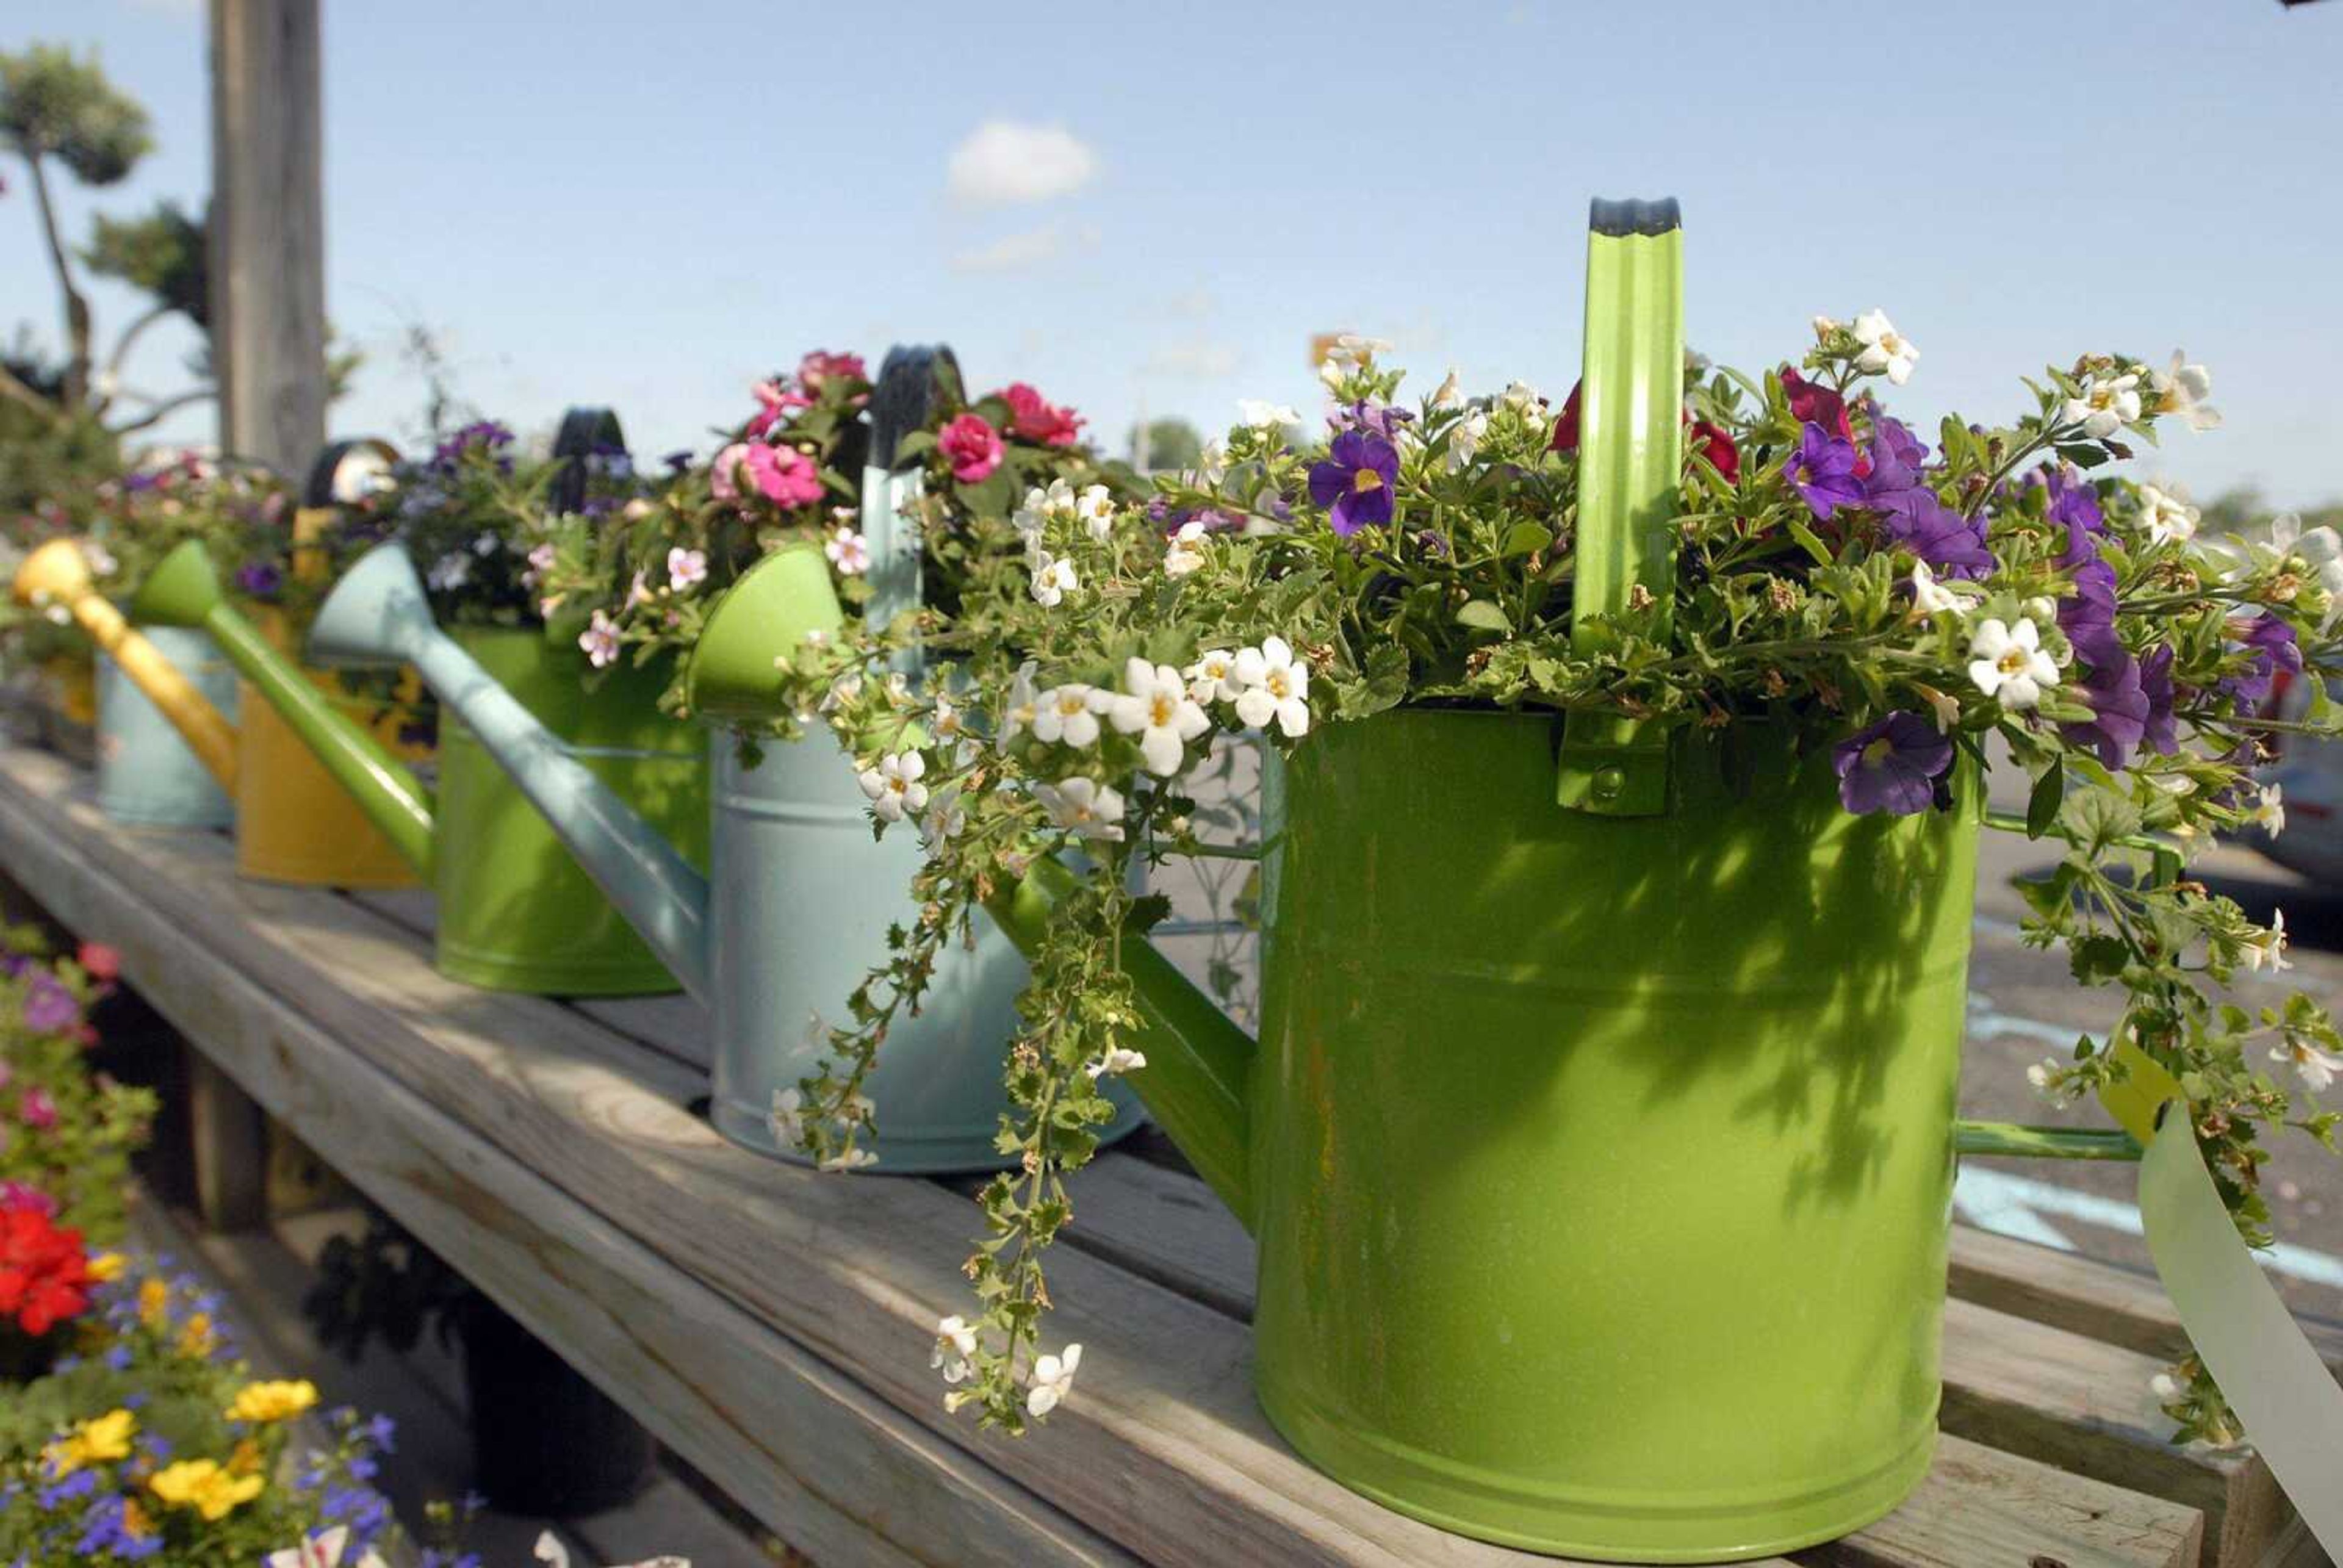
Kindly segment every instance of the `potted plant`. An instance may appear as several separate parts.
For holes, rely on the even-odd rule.
[[[74,957],[51,961],[40,956],[38,934],[10,930],[0,961],[0,1210],[32,1209],[94,1241],[111,1244],[123,1234],[130,1158],[147,1140],[156,1109],[153,1091],[127,1086],[92,1070],[87,1058],[97,1039],[86,1010],[111,990],[117,961],[110,949],[85,943]]]
[[[653,1439],[626,1412],[385,1214],[369,1208],[367,1227],[357,1238],[335,1236],[319,1255],[319,1277],[301,1305],[324,1342],[354,1362],[377,1337],[395,1353],[406,1354],[430,1331],[444,1347],[461,1351],[475,1453],[475,1486],[498,1508],[523,1514],[569,1515],[615,1506],[639,1492],[656,1455]]]
[[[1012,1170],[984,1188],[972,1310],[943,1319],[934,1354],[952,1405],[1018,1432],[1068,1396],[1080,1347],[1043,1352],[1044,1249],[1072,1215],[1062,1177],[1091,1157],[1109,1082],[1124,1076],[1260,1241],[1256,1386],[1272,1420],[1304,1455],[1351,1486],[1453,1530],[1539,1550],[1644,1561],[1764,1553],[1835,1536],[1890,1510],[1926,1470],[1933,1442],[1949,1188],[1956,1150],[2120,1154],[2126,1134],[1955,1127],[1975,849],[1990,772],[2029,778],[2028,829],[2062,850],[2027,931],[2127,1000],[2117,1028],[2035,1073],[2054,1097],[2117,1083],[2134,1058],[2172,1070],[2240,1229],[2263,1231],[2256,1177],[2265,1129],[2333,1130],[2316,1097],[2343,1060],[2328,1015],[2305,995],[2248,1011],[2214,995],[2235,971],[2284,966],[2284,936],[2197,883],[2149,869],[2148,832],[2182,852],[2278,811],[2249,777],[2271,673],[2331,657],[2332,537],[2276,548],[2197,538],[2197,515],[2169,487],[2094,477],[2164,426],[2202,418],[2202,371],[2097,354],[2046,373],[2009,424],[1945,420],[1928,443],[1888,410],[1918,356],[1882,313],[1822,320],[1800,361],[1757,377],[1685,367],[1674,206],[1597,205],[1583,389],[1556,406],[1523,384],[1475,397],[1449,380],[1411,405],[1375,343],[1346,337],[1322,370],[1332,407],[1322,440],[1294,442],[1292,411],[1255,405],[1201,472],[1101,518],[1035,504],[1026,582],[922,636],[958,661],[950,693],[833,685],[830,720],[860,751],[880,828],[948,789],[958,809],[911,885],[922,913],[870,985],[878,1002],[799,1085],[805,1145],[833,1164],[866,1133],[865,1085],[895,1020],[918,1010],[937,959],[988,910],[1028,943],[1033,971],[1008,1049]],[[1197,849],[1185,782],[1216,735],[1247,729],[1271,741],[1261,1040],[1230,1027],[1144,941],[1162,906],[1131,891],[1134,863]],[[765,699],[799,709],[837,673],[787,646]],[[2217,1394],[2200,1376],[2170,1406],[2187,1437],[2223,1432]],[[734,600],[790,640],[754,591],[782,558],[745,578],[706,634],[727,637]],[[939,741],[939,695],[989,736],[976,748]]]

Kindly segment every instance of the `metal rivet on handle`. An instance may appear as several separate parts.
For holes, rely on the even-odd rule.
[[[1594,799],[1604,801],[1614,800],[1621,794],[1625,782],[1624,769],[1617,765],[1604,767],[1594,774],[1590,781],[1590,791]]]

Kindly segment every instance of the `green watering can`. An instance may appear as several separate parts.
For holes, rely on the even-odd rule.
[[[1845,813],[1825,753],[1799,760],[1785,739],[1759,736],[1756,784],[1729,787],[1715,748],[1690,735],[1524,713],[1406,709],[1318,730],[1266,779],[1262,1038],[1244,1034],[1151,948],[1125,953],[1148,1017],[1132,1087],[1259,1243],[1255,1379],[1263,1408],[1297,1451],[1348,1486],[1443,1528],[1517,1547],[1606,1561],[1699,1561],[1771,1554],[1841,1536],[1892,1511],[1927,1471],[1935,1442],[1949,1212],[1956,1153],[2136,1154],[2127,1136],[1957,1124],[1955,1119],[1982,788],[1974,774],[1957,781],[1962,809],[1899,819]],[[1681,233],[1674,203],[1596,203],[1589,250],[1577,586],[1581,618],[1622,609],[1638,581],[1667,601],[1682,447]],[[993,910],[1029,946],[1065,872],[1047,861]],[[744,648],[731,666],[748,702],[755,658]]]
[[[207,554],[193,540],[167,555],[142,587],[133,610],[141,620],[205,630],[437,894],[437,966],[451,978],[487,988],[556,995],[622,995],[673,990],[674,980],[509,781],[460,703],[439,692],[446,708],[436,797],[407,766],[337,706],[228,602]],[[424,606],[417,638],[462,664],[543,728],[550,743],[662,828],[684,855],[704,862],[707,850],[708,779],[702,750],[655,706],[667,679],[662,668],[614,668],[592,695],[580,685],[588,667],[581,652],[550,644],[540,628],[465,627],[440,633]],[[605,409],[571,409],[564,418],[554,453],[574,459],[624,445],[616,417]],[[558,477],[552,505],[574,508],[583,498],[583,463],[573,459]],[[313,656],[321,662],[340,636],[327,621],[338,588],[312,629]]]
[[[512,688],[511,674],[437,629],[407,553],[395,543],[377,548],[353,566],[319,611],[309,639],[312,656],[324,665],[414,665],[536,834],[552,833],[689,993],[709,1006],[714,1028],[710,1120],[729,1139],[769,1156],[802,1158],[770,1125],[774,1102],[831,1053],[823,1024],[848,1021],[848,1001],[892,926],[917,919],[906,890],[920,857],[911,834],[874,849],[854,769],[824,732],[794,743],[767,742],[756,766],[744,765],[730,732],[711,735],[712,824],[706,805],[689,831],[542,721],[542,707]],[[995,1133],[1007,1106],[995,1045],[1010,1030],[1027,968],[1006,936],[988,929],[970,950],[954,949],[938,966],[923,1011],[899,1023],[866,1090],[880,1110],[880,1135],[867,1143],[881,1173],[947,1173],[1000,1169]],[[919,473],[892,471],[900,437],[925,425],[931,392],[959,377],[948,349],[899,348],[889,355],[872,395],[861,525],[871,549],[876,615],[917,602],[920,555],[912,520]],[[735,633],[702,643],[691,667],[694,711],[726,718],[723,683],[700,677],[729,668],[746,629],[760,689],[770,689],[775,668],[768,627],[835,629],[843,620],[822,555],[806,548],[728,618]],[[1128,1091],[1107,1137],[1121,1136],[1142,1118]],[[608,696],[578,697],[574,678],[568,689],[590,717]]]

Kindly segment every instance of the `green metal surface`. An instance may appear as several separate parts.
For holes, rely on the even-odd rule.
[[[437,966],[452,978],[486,988],[563,996],[643,994],[674,990],[677,981],[448,703],[442,710],[437,886],[438,896]],[[693,867],[706,870],[710,808],[705,744],[699,733],[659,713],[655,700],[668,681],[667,667],[613,667],[589,692],[583,654],[552,645],[535,629],[457,628],[447,635]]]

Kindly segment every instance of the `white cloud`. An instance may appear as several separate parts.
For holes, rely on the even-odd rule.
[[[1044,126],[994,119],[982,123],[953,149],[948,164],[948,193],[962,206],[977,207],[1038,203],[1070,195],[1086,186],[1098,172],[1098,159],[1090,147],[1061,125]]]
[[[1142,363],[1142,372],[1158,376],[1204,379],[1222,377],[1234,374],[1242,363],[1242,355],[1236,346],[1197,339],[1160,347]]]

